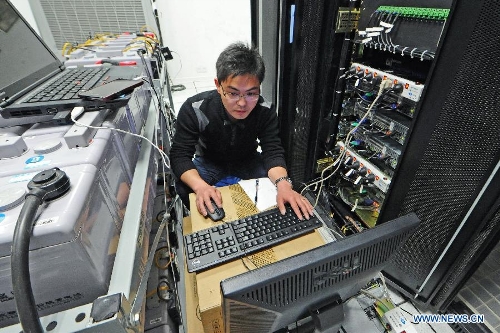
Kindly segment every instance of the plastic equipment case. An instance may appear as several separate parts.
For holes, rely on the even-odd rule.
[[[39,208],[30,244],[30,269],[35,300],[41,316],[69,309],[84,304],[90,303],[107,292],[132,180],[141,145],[145,143],[133,136],[106,129],[96,129],[83,146],[72,147],[67,139],[77,131],[88,130],[69,125],[57,126],[46,124],[37,124],[30,127],[22,126],[2,130],[0,134],[0,145],[11,156],[0,158],[0,327],[8,326],[18,322],[12,290],[10,259],[13,233],[27,190],[27,183],[40,171],[56,167],[67,173],[72,187],[64,196]],[[100,112],[96,125],[117,128],[134,133],[140,132],[145,122],[146,112],[150,100],[148,91],[139,91],[134,93],[128,105],[119,109]],[[149,234],[152,209],[152,198],[150,202],[143,202],[144,218],[143,224],[145,236]],[[149,171],[154,176],[155,164],[151,154]],[[142,255],[147,257],[147,247]]]
[[[41,207],[39,211],[30,244],[30,270],[34,294],[40,315],[49,314],[93,301],[98,296],[106,293],[118,239],[122,216],[113,203],[120,200],[121,196],[128,196],[128,192],[123,194],[121,188],[110,188],[102,172],[95,165],[85,164],[62,167],[70,179],[71,185],[70,191],[62,197]],[[10,255],[14,230],[31,176],[22,181],[16,175],[0,178],[0,266],[0,328],[17,322],[17,317],[11,284]]]

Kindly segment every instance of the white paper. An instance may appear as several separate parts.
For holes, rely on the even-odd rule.
[[[258,191],[256,184],[256,179],[244,180],[240,180],[239,184],[243,189],[251,200],[255,203],[256,191],[257,193],[257,204],[256,206],[259,211],[263,211],[269,209],[277,204],[276,199],[277,191],[273,183],[267,178],[259,178]]]

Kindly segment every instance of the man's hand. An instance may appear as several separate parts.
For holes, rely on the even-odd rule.
[[[198,212],[204,216],[207,216],[208,213],[206,208],[207,206],[212,214],[214,210],[210,201],[210,198],[214,198],[213,199],[219,208],[222,208],[222,196],[219,190],[205,182],[200,176],[196,169],[190,169],[181,175],[180,179],[191,188],[196,195],[196,205]]]
[[[206,186],[199,187],[195,192],[196,196],[196,205],[198,210],[203,216],[207,216],[208,213],[206,208],[209,207],[210,213],[214,213],[214,209],[210,200],[211,198],[215,201],[216,205],[220,208],[222,207],[222,197],[221,193],[218,189],[213,186],[206,184]]]
[[[297,192],[293,190],[292,186],[289,182],[285,181],[280,181],[277,185],[277,202],[278,208],[282,214],[285,214],[285,203],[289,203],[295,213],[301,221],[304,218],[309,219],[313,214],[313,207],[309,201],[304,197]]]

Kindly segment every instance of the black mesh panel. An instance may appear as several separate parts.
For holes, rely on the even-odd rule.
[[[411,181],[408,191],[400,208],[399,216],[414,211],[423,223],[398,254],[395,261],[398,270],[409,277],[418,285],[424,281],[462,220],[497,161],[500,148],[500,114],[498,106],[498,93],[500,89],[500,49],[491,32],[500,32],[500,21],[497,16],[500,11],[500,3],[496,1],[484,1],[477,20],[455,76],[452,70],[447,79],[452,80],[451,88],[440,99],[445,101],[441,109],[433,110],[431,103],[424,103],[419,113],[419,126],[433,126],[425,123],[425,115],[440,114],[438,119],[413,178],[407,180],[396,177],[397,182]],[[438,65],[446,67],[444,52]],[[430,83],[428,88],[439,89],[439,85]],[[451,52],[447,52],[445,57],[452,57]],[[477,237],[478,242],[482,242],[482,237]],[[410,140],[420,140],[412,136]]]
[[[305,167],[307,163],[308,146],[310,134],[313,101],[316,95],[316,90],[317,70],[319,59],[318,51],[320,48],[320,42],[322,25],[321,25],[324,9],[324,1],[304,1],[302,4],[303,8],[302,15],[303,15],[300,28],[301,48],[301,55],[298,63],[296,109],[288,111],[295,113],[292,139],[293,143],[289,161],[287,161],[289,171],[293,180],[299,183],[304,182]]]
[[[454,292],[454,288],[461,282],[468,270],[467,270],[476,257],[478,251],[486,240],[490,235],[492,231],[497,230],[497,227],[500,222],[500,211],[499,209],[492,220],[488,222],[487,228],[477,235],[469,247],[464,252],[459,260],[458,259],[459,266],[454,269],[452,274],[450,274],[441,288],[434,298],[432,300],[431,304],[436,307],[441,307],[442,304],[447,301],[450,294]]]

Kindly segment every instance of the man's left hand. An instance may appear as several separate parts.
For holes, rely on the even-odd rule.
[[[277,202],[278,208],[283,215],[286,211],[285,207],[285,203],[289,204],[299,219],[308,219],[313,216],[313,207],[309,201],[305,197],[294,191],[290,183],[282,181],[277,184]]]

